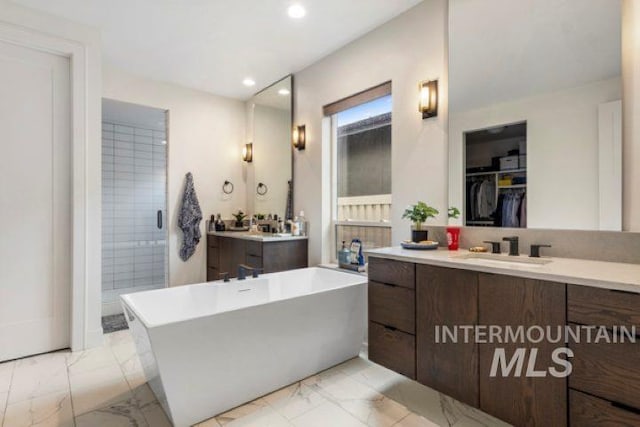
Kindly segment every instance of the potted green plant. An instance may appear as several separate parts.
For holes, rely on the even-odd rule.
[[[413,222],[414,226],[412,232],[412,241],[417,243],[428,239],[428,230],[422,230],[422,224],[430,218],[434,218],[439,214],[438,210],[428,205],[422,201],[418,201],[415,205],[411,205],[406,208],[402,216],[403,219],[408,219]]]
[[[449,250],[458,250],[459,246],[459,240],[461,228],[456,225],[449,225],[446,229],[447,233],[447,237],[448,245]],[[458,219],[461,213],[457,207],[451,206],[448,210],[448,215],[449,219]]]
[[[244,225],[244,220],[247,216],[246,215],[242,210],[238,210],[238,212],[231,215],[235,218],[235,227],[238,228],[242,228]]]

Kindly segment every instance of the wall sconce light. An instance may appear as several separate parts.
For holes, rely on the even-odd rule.
[[[419,110],[422,114],[423,119],[425,119],[437,116],[438,110],[438,80],[433,80],[431,81],[423,81],[419,83],[420,100],[419,103]]]
[[[242,160],[248,163],[251,163],[253,159],[253,144],[251,143],[247,143],[243,148],[242,153]]]
[[[299,126],[294,126],[293,131],[293,136],[292,140],[293,142],[293,146],[299,150],[304,150],[306,145],[306,125],[301,125]]]

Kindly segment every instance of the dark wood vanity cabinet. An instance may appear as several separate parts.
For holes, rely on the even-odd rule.
[[[472,337],[471,342],[436,342],[436,328],[477,325],[478,321],[478,276],[476,272],[423,265],[417,265],[416,269],[417,377],[418,382],[440,391],[452,397],[475,407],[479,407],[478,361],[478,346]]]
[[[550,367],[559,368],[552,361],[552,352],[565,343],[549,343],[546,339],[537,344],[529,343],[525,339],[525,343],[484,343],[479,345],[479,367],[480,409],[516,426],[567,426],[567,380],[550,375],[548,371]],[[478,297],[479,325],[513,327],[523,326],[524,332],[530,327],[552,328],[556,331],[566,325],[566,285],[536,280],[500,275],[480,273],[478,277]],[[524,364],[521,375],[500,376],[500,370],[495,377],[490,375],[496,348],[504,348],[507,361],[514,355],[516,350],[524,348]],[[536,371],[543,372],[545,376],[535,377],[527,375],[527,370],[531,362]]]
[[[566,326],[566,285],[522,278],[481,273],[465,270],[409,263],[374,257],[369,257],[369,356],[371,360],[461,401],[518,426],[566,426],[568,421],[567,379],[550,376],[532,378],[525,375],[490,378],[490,373],[494,352],[497,347],[503,347],[509,361],[516,347],[526,347],[525,371],[529,362],[532,346],[527,344],[517,345],[477,343],[472,328],[469,341],[465,342],[463,332],[458,328],[458,343],[442,342],[443,334],[436,335],[436,328],[468,326],[559,326]],[[551,365],[551,351],[562,345],[540,343],[537,347],[536,370],[547,371]]]
[[[308,267],[308,239],[273,241],[266,242],[230,237],[207,235],[207,281],[213,281],[221,279],[221,273],[229,273],[229,277],[233,278],[237,277],[238,266],[242,264],[257,268],[263,269],[263,273],[270,273]]]
[[[640,426],[640,337],[636,337],[635,343],[630,340],[628,335],[618,335],[618,343],[588,342],[583,329],[579,342],[571,340],[568,346],[574,351],[573,372],[569,378],[570,396],[570,426],[614,425],[619,426]],[[567,294],[567,313],[570,325],[605,326],[612,332],[614,325],[618,330],[623,326],[630,332],[636,326],[636,334],[640,333],[640,294],[614,290],[568,285]]]
[[[368,297],[369,333],[369,359],[379,364],[413,379],[416,377],[415,298],[415,264],[379,258],[370,258],[368,270],[369,282]]]

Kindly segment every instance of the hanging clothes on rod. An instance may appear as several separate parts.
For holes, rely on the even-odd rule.
[[[526,192],[521,188],[520,190],[508,190],[500,193],[498,200],[498,204],[494,224],[499,227],[516,228],[522,228],[526,227]]]
[[[472,220],[491,219],[496,209],[496,184],[494,180],[478,177],[474,177],[467,180],[467,218]]]

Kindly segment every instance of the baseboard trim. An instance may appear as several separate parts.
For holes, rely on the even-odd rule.
[[[102,327],[89,331],[88,331],[86,336],[85,349],[93,348],[98,347],[103,345],[103,331]]]
[[[102,317],[107,316],[120,314],[124,313],[121,305],[118,298],[118,300],[110,302],[103,302],[102,305]]]

